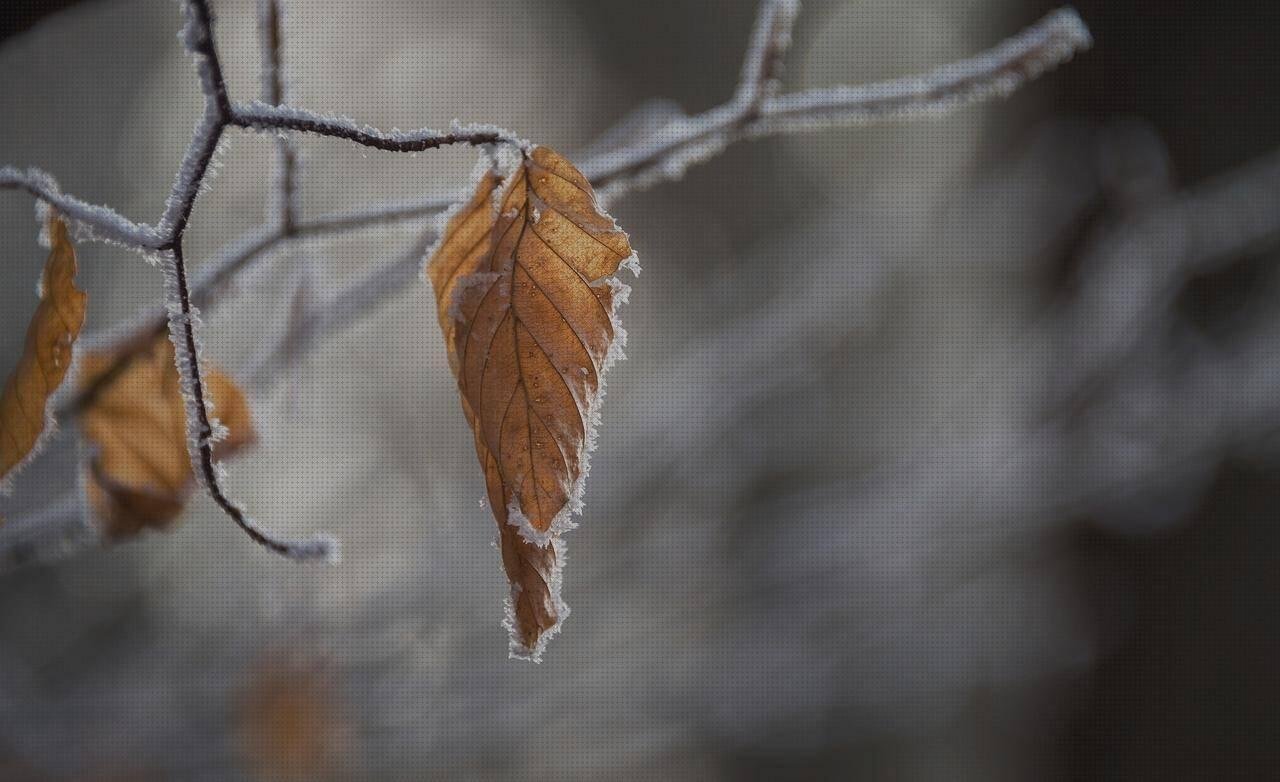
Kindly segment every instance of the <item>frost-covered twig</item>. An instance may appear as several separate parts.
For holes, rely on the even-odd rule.
[[[264,54],[263,101],[234,103],[228,93],[215,46],[208,0],[186,0],[183,41],[195,57],[206,105],[157,227],[132,222],[115,212],[60,193],[49,175],[0,168],[0,187],[21,188],[58,207],[87,236],[157,255],[168,264],[169,298],[165,313],[187,397],[193,467],[215,501],[259,542],[282,553],[305,557],[325,555],[327,543],[290,544],[273,541],[254,528],[222,489],[211,446],[217,430],[205,400],[198,338],[199,306],[213,303],[218,292],[268,251],[289,240],[433,214],[447,207],[452,198],[390,205],[305,222],[296,212],[296,153],[286,140],[281,147],[280,205],[275,227],[263,227],[233,242],[189,280],[182,244],[184,232],[225,128],[325,135],[388,151],[416,152],[458,143],[484,147],[496,144],[527,145],[519,138],[491,125],[454,126],[448,133],[426,129],[385,132],[350,119],[319,114],[284,104],[279,0],[263,0],[260,6]],[[734,141],[777,133],[932,114],[1004,94],[1090,45],[1089,35],[1076,13],[1063,9],[985,54],[939,69],[925,76],[863,87],[838,87],[777,96],[778,80],[798,9],[796,0],[764,0],[733,98],[728,103],[692,118],[682,116],[642,138],[584,161],[582,171],[607,195],[680,177],[688,166],[709,159]],[[86,344],[117,348],[118,364],[101,377],[111,378],[147,336],[164,326],[151,315],[104,338],[87,338]],[[405,257],[387,265],[385,279],[370,276],[343,293],[371,309],[391,297],[409,264]],[[300,334],[329,333],[350,320],[326,316],[301,329]],[[76,412],[97,391],[92,386],[61,412]]]
[[[799,9],[799,0],[765,0],[761,6],[744,61],[735,101],[751,111],[757,111],[764,100],[773,96],[778,90],[785,56],[791,44],[791,34]]]
[[[184,39],[196,58],[206,102],[205,118],[199,126],[185,156],[161,223],[161,232],[171,237],[166,248],[169,327],[187,410],[187,438],[194,472],[212,499],[229,516],[256,542],[277,553],[299,560],[330,559],[336,556],[336,542],[326,536],[298,542],[279,540],[261,531],[222,488],[222,469],[215,461],[212,445],[226,433],[212,418],[200,365],[201,353],[197,333],[199,313],[194,304],[183,254],[183,237],[197,196],[230,113],[230,105],[213,38],[211,18],[207,0],[190,0],[187,6],[188,22]]]
[[[973,58],[941,67],[925,75],[858,87],[840,86],[803,91],[779,96],[773,94],[797,5],[786,0],[765,1],[743,69],[743,78],[730,102],[691,118],[681,117],[639,140],[594,156],[580,166],[597,187],[617,188],[622,180],[637,186],[678,178],[690,164],[707,161],[734,140],[831,126],[856,125],[934,114],[986,99],[1003,96],[1026,81],[1062,63],[1092,43],[1086,27],[1074,11],[1062,8],[996,47]],[[344,138],[367,146],[394,151],[419,151],[457,143],[477,145],[519,141],[515,137],[491,126],[465,126],[447,133],[428,129],[385,132],[346,118],[325,116],[294,107],[256,102],[234,105],[223,105],[226,123],[253,129],[313,133]],[[138,249],[165,248],[172,236],[133,222],[104,207],[96,207],[58,192],[45,173],[0,167],[0,187],[19,187],[51,203],[96,236]],[[350,219],[345,227],[355,228],[371,223],[435,212],[438,202],[430,198],[420,207],[413,204],[395,205]],[[203,46],[212,36],[192,34],[187,36]],[[206,80],[220,71],[201,68]],[[186,199],[178,199],[176,212],[187,207]]]
[[[803,91],[768,99],[761,108],[761,116],[746,128],[746,135],[753,136],[812,129],[832,125],[858,125],[881,121],[907,119],[938,114],[981,101],[1006,96],[1026,82],[1063,63],[1093,44],[1087,28],[1074,9],[1060,9],[1008,40],[977,56],[942,66],[926,74],[861,86],[844,86]]]
[[[326,536],[295,542],[278,539],[260,530],[237,503],[228,496],[222,486],[223,471],[214,456],[212,445],[226,433],[212,418],[200,366],[200,347],[195,335],[199,315],[192,304],[179,241],[171,252],[173,273],[168,281],[172,299],[177,298],[178,304],[170,318],[171,339],[175,346],[175,360],[182,380],[183,396],[187,403],[188,444],[197,477],[215,503],[257,543],[277,553],[299,560],[331,559],[337,556],[336,541]]]
[[[191,293],[196,307],[206,312],[221,299],[221,295],[245,269],[258,259],[292,240],[342,234],[374,226],[417,219],[441,213],[457,201],[456,197],[449,196],[383,204],[299,221],[287,236],[279,226],[252,231],[224,245],[191,274]],[[148,308],[127,321],[102,332],[83,336],[80,341],[81,347],[111,352],[116,362],[110,369],[97,377],[94,383],[79,391],[57,409],[56,418],[62,420],[79,415],[102,389],[131,358],[149,349],[152,336],[163,334],[167,326],[167,315],[164,308]]]
[[[263,131],[292,131],[334,137],[365,146],[391,152],[418,152],[458,144],[477,146],[503,143],[522,144],[519,139],[493,126],[460,126],[453,131],[445,132],[425,128],[409,131],[382,131],[369,125],[362,125],[346,117],[323,115],[293,106],[269,106],[257,100],[232,106],[229,123],[242,128]]]
[[[990,50],[969,59],[943,66],[927,74],[858,87],[838,86],[773,96],[766,86],[775,82],[777,66],[768,53],[785,50],[794,4],[784,2],[766,2],[756,29],[752,49],[744,66],[743,80],[732,101],[691,118],[680,117],[632,147],[608,152],[583,163],[582,170],[598,186],[614,196],[626,190],[680,177],[689,166],[707,160],[738,139],[936,115],[984,100],[1005,96],[1021,85],[1064,62],[1093,43],[1086,26],[1072,9],[1061,9]]]
[[[269,387],[326,339],[358,322],[400,292],[421,275],[423,256],[439,237],[433,229],[425,231],[403,252],[391,260],[376,266],[355,281],[314,303],[305,298],[297,304],[283,335],[276,345],[254,360],[244,376],[251,385],[263,388]]]
[[[0,166],[0,189],[20,189],[55,207],[62,216],[70,220],[75,227],[89,233],[93,238],[134,248],[151,249],[159,247],[162,243],[156,231],[148,225],[134,222],[108,207],[90,204],[78,198],[61,192],[52,176],[37,169],[22,171],[11,166]]]

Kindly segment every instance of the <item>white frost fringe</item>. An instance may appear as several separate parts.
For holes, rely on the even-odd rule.
[[[539,663],[550,639],[559,632],[570,612],[570,608],[562,598],[562,579],[567,547],[563,541],[557,538],[551,541],[555,556],[555,562],[547,584],[549,593],[556,615],[556,622],[540,635],[532,649],[519,640],[518,626],[515,615],[515,604],[522,590],[521,584],[515,583],[510,585],[510,595],[505,601],[505,617],[503,623],[509,634],[509,658],[529,661]]]

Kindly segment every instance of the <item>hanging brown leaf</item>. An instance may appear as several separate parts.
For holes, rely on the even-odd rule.
[[[54,391],[59,387],[71,362],[73,345],[82,327],[88,296],[74,286],[78,263],[65,222],[51,214],[48,222],[51,250],[46,261],[39,290],[40,300],[28,326],[23,353],[0,394],[0,483],[32,453],[43,434],[51,426],[47,405]]]
[[[472,427],[500,537],[504,565],[512,588],[509,610],[513,655],[535,657],[568,611],[559,598],[560,533],[571,527],[570,515],[579,511],[605,373],[626,337],[616,323],[615,308],[628,289],[611,276],[634,258],[627,236],[601,208],[587,179],[567,160],[547,147],[536,147],[504,179],[491,172],[482,177],[471,200],[452,217],[427,269],[437,296],[438,314],[467,418]]]
[[[146,527],[164,528],[181,513],[195,484],[187,451],[185,409],[171,343],[165,338],[157,338],[150,349],[125,359],[123,368],[117,368],[115,355],[88,352],[82,359],[78,382],[86,389],[104,378],[80,417],[85,438],[96,451],[88,466],[84,484],[89,503],[108,538],[122,539],[136,534]],[[225,458],[256,439],[246,396],[229,377],[215,369],[204,369],[204,387],[221,423],[227,428],[227,437],[216,444],[216,454]]]

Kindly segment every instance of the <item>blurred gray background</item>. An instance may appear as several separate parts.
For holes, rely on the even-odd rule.
[[[610,209],[632,238],[644,270],[623,313],[630,358],[613,369],[581,527],[569,534],[565,597],[574,611],[538,666],[507,660],[501,617],[505,588],[480,473],[440,341],[429,287],[421,282],[320,349],[279,384],[251,390],[262,443],[230,464],[232,489],[266,526],[296,534],[326,529],[345,542],[340,567],[299,567],[259,550],[201,497],[171,532],[0,575],[0,778],[17,780],[432,779],[1258,779],[1280,769],[1280,479],[1280,123],[1275,3],[1089,0],[1076,5],[1097,39],[1094,50],[1002,102],[915,124],[832,130],[740,144],[678,181],[620,199]],[[730,97],[756,8],[754,2],[291,0],[285,49],[293,102],[391,128],[491,121],[573,156],[632,110],[660,98],[696,113]],[[154,221],[202,105],[194,72],[176,37],[181,12],[171,0],[7,1],[0,20],[0,162],[47,168],[69,193]],[[814,0],[804,3],[783,89],[856,83],[919,72],[995,44],[1054,7],[1039,0]],[[210,358],[241,373],[281,320],[293,273],[306,265],[324,290],[407,247],[413,225],[308,245],[273,257],[204,331]],[[474,155],[454,149],[408,158],[303,138],[306,214],[459,189]],[[233,133],[223,169],[195,210],[188,253],[196,261],[263,220],[271,139]],[[0,192],[0,372],[18,357],[43,255],[29,196]],[[91,295],[87,332],[105,328],[161,297],[161,272],[122,249],[81,245],[81,281]],[[19,518],[77,489],[77,443],[73,424],[0,503],[0,514]],[[233,94],[257,96],[257,41],[251,0],[215,0],[217,32]]]

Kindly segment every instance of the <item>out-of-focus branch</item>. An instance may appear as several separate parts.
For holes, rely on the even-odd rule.
[[[1096,242],[1084,263],[1084,284],[1074,308],[1065,316],[1073,321],[1061,331],[1073,337],[1066,389],[1115,369],[1143,345],[1160,336],[1175,297],[1192,276],[1213,267],[1225,257],[1280,236],[1280,214],[1274,207],[1280,195],[1280,151],[1184,192],[1172,195],[1137,213]]]
[[[269,105],[278,106],[286,103],[286,93],[282,52],[283,46],[282,20],[283,10],[280,0],[259,0],[259,34],[262,51],[262,100]],[[292,234],[298,217],[297,190],[296,184],[298,157],[293,141],[288,135],[281,135],[276,141],[278,162],[277,166],[275,202],[272,211],[278,221],[280,232],[287,236]]]
[[[743,81],[731,101],[694,117],[681,117],[632,146],[602,154],[583,163],[582,170],[593,183],[611,195],[679,178],[689,166],[711,159],[734,141],[777,134],[932,116],[986,100],[1006,96],[1022,84],[1063,63],[1093,43],[1086,26],[1073,10],[1061,9],[989,51],[918,76],[857,87],[839,86],[773,96],[778,66],[771,52],[785,52],[795,5],[784,2],[766,2],[753,39],[752,53],[744,66]]]
[[[881,121],[908,119],[943,113],[981,101],[1006,96],[1030,80],[1058,66],[1093,44],[1087,28],[1073,9],[1059,9],[1004,43],[971,58],[945,65],[925,74],[867,85],[808,90],[770,98],[761,106],[761,116],[745,130],[751,136],[811,129],[835,124],[858,125]]]
[[[799,9],[799,0],[766,0],[761,6],[743,64],[735,101],[753,111],[757,111],[764,100],[773,96],[778,90],[785,57],[791,43],[791,34]]]
[[[456,201],[454,197],[436,197],[410,202],[395,202],[296,222],[292,234],[286,235],[277,229],[263,229],[245,234],[222,247],[192,273],[191,287],[194,303],[206,313],[221,300],[220,294],[247,268],[261,257],[293,240],[341,234],[385,224],[408,221],[441,213]],[[163,306],[145,310],[126,322],[100,333],[87,335],[80,340],[81,347],[112,352],[120,369],[134,356],[149,349],[153,337],[164,333],[168,318]],[[80,391],[57,410],[57,418],[62,419],[76,416],[89,404],[102,387],[114,377],[117,367],[113,365],[112,370],[101,375],[94,384]]]
[[[256,359],[244,373],[245,379],[253,386],[264,389],[270,387],[326,339],[348,328],[371,314],[420,276],[423,256],[438,238],[436,230],[427,230],[405,251],[388,262],[377,265],[355,281],[315,302],[303,290],[280,340]]]
[[[1153,490],[1165,493],[1187,473],[1210,474],[1220,460],[1280,433],[1280,379],[1275,346],[1280,343],[1280,317],[1269,317],[1227,349],[1178,340],[1176,297],[1188,280],[1225,259],[1280,238],[1280,153],[1273,153],[1214,180],[1148,205],[1081,250],[1082,289],[1068,308],[1050,313],[1018,343],[1011,379],[1019,409],[979,435],[940,440],[934,435],[856,477],[844,475],[822,490],[824,511],[815,519],[814,547],[855,550],[867,544],[870,529],[893,528],[892,536],[936,541],[920,550],[940,552],[939,559],[912,571],[947,581],[980,564],[954,555],[959,536],[986,535],[987,542],[964,541],[969,549],[1002,550],[1028,542],[1054,524],[1092,514]],[[863,326],[866,292],[883,291],[874,259],[862,259],[849,278],[832,278],[829,267],[815,267],[808,282],[823,295],[804,296],[804,287],[763,305],[693,344],[657,375],[706,383],[685,393],[691,400],[718,399],[716,404],[694,410],[666,405],[661,414],[623,427],[629,451],[672,455],[689,461],[647,459],[632,468],[617,505],[641,503],[657,483],[705,473],[693,468],[742,428],[751,411],[803,392],[804,380],[832,364],[827,354]],[[788,508],[818,505],[806,491],[785,499]],[[792,547],[806,536],[793,524],[779,530]],[[1026,370],[1063,366],[1060,375]],[[737,465],[734,471],[748,481],[756,474]],[[796,300],[812,303],[797,312]]]
[[[0,530],[0,572],[30,564],[52,561],[80,550],[101,545],[103,537],[85,516],[82,493],[74,489],[32,514],[7,522]]]

